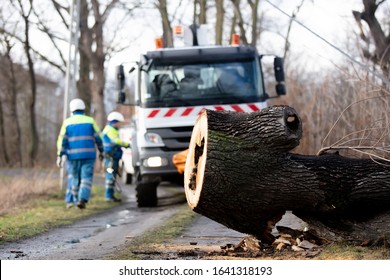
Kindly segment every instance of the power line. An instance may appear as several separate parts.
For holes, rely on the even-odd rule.
[[[387,78],[373,70],[369,67],[358,61],[351,56],[340,48],[335,45],[327,40],[317,33],[312,30],[308,27],[299,21],[294,17],[291,16],[280,8],[272,3],[272,2],[268,0],[264,0],[274,8],[283,14],[288,17],[293,21],[308,31],[331,47],[339,52],[350,60],[358,65],[365,70],[370,73],[377,78],[387,85],[390,85],[390,81]]]

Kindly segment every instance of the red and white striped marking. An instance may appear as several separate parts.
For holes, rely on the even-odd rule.
[[[252,112],[260,110],[263,107],[261,103],[249,103],[247,104],[221,105],[207,106],[185,107],[170,108],[146,109],[145,111],[147,118],[159,118],[180,117],[184,117],[195,116],[199,115],[206,109],[211,109],[219,111],[227,110],[225,111],[248,112]]]

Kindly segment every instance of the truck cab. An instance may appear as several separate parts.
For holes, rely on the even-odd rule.
[[[133,118],[134,128],[131,143],[132,164],[134,172],[133,177],[135,181],[138,207],[152,207],[157,205],[157,186],[163,181],[182,181],[182,177],[178,172],[172,161],[173,155],[188,148],[193,127],[198,116],[204,109],[219,110],[228,110],[240,112],[251,112],[259,110],[267,106],[268,95],[265,91],[263,74],[261,64],[261,57],[254,46],[194,46],[177,49],[171,48],[154,50],[142,55],[136,69],[137,73],[135,100],[132,101],[135,106],[135,114]],[[285,94],[282,59],[276,58],[274,62],[278,95]],[[118,72],[121,102],[126,102],[123,89],[124,85],[124,75],[123,66],[119,66]]]

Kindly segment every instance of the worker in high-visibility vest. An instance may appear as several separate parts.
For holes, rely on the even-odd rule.
[[[103,148],[100,129],[93,118],[85,115],[85,103],[80,99],[73,99],[69,104],[72,115],[63,122],[57,141],[58,156],[57,160],[57,164],[60,168],[63,164],[63,155],[66,155],[70,165],[72,180],[71,195],[66,195],[67,205],[68,207],[75,203],[79,209],[84,209],[90,197],[93,179],[94,165],[96,157],[96,146],[100,153],[98,158],[103,159]],[[74,201],[69,201],[70,197]]]
[[[121,159],[123,152],[121,147],[129,148],[130,144],[120,139],[119,134],[119,128],[124,120],[123,114],[114,111],[110,113],[107,117],[107,124],[103,130],[103,141],[105,160],[104,159],[105,175],[105,197],[106,201],[111,202],[121,202],[121,199],[115,196],[115,188],[116,178],[118,174],[119,170],[119,160]]]

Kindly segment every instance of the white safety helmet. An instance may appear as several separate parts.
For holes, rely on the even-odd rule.
[[[117,121],[122,122],[124,121],[124,117],[121,113],[114,111],[115,112],[111,112],[107,117],[107,121],[112,121],[116,120]]]
[[[73,114],[74,111],[81,110],[85,110],[85,103],[80,99],[76,98],[76,99],[71,100],[69,104],[70,110]]]

